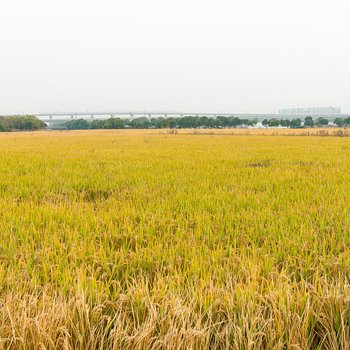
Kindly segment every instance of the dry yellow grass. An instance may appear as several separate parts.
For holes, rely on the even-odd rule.
[[[249,128],[218,129],[183,129],[153,130],[153,132],[157,132],[157,131],[161,134],[176,134],[199,135],[238,135],[251,136],[256,135],[263,136],[335,136],[346,137],[350,136],[349,128],[330,127],[326,128],[302,128],[298,129],[282,128],[263,128],[259,129]]]
[[[346,137],[296,137],[251,135],[226,137],[219,135],[168,134],[158,130],[140,131],[118,131],[45,132],[0,134],[0,349],[209,349],[346,349],[350,347],[350,321],[349,254],[350,220],[348,200],[350,193],[350,139]]]

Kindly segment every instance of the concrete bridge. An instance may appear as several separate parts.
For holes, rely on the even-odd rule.
[[[218,113],[196,112],[185,112],[163,111],[130,111],[125,112],[115,111],[117,112],[109,111],[106,112],[97,111],[93,112],[59,112],[39,113],[29,114],[35,116],[50,126],[51,125],[77,119],[94,120],[101,120],[118,117],[124,119],[132,120],[139,117],[145,117],[149,119],[163,117],[163,118],[174,117],[196,116],[200,117],[204,116],[210,118],[215,118],[219,116],[230,117],[235,117],[243,119],[253,120],[255,119],[260,122],[266,119],[270,119],[274,118],[279,119],[290,119],[299,118],[303,119],[307,116],[300,115],[300,116],[293,115],[271,114],[253,114],[231,113]],[[322,116],[332,121],[338,117],[347,117],[350,115],[339,114],[341,115],[326,115]],[[315,118],[320,117],[315,115],[310,115]]]
[[[174,117],[195,116],[200,117],[204,116],[210,118],[215,118],[219,116],[230,117],[237,117],[243,119],[249,119],[251,120],[256,119],[260,121],[273,118],[282,119],[290,119],[299,118],[303,119],[307,116],[296,116],[276,114],[248,114],[228,113],[224,113],[188,112],[153,111],[149,112],[101,112],[98,111],[94,112],[71,112],[49,113],[43,113],[31,114],[48,123],[53,122],[58,122],[79,119],[93,120],[95,119],[100,120],[117,117],[131,120],[140,117],[145,117],[149,119],[163,117],[165,118],[170,117]],[[346,117],[349,115],[329,115],[327,116],[321,116],[333,121],[336,117]],[[311,116],[315,118],[319,116]]]

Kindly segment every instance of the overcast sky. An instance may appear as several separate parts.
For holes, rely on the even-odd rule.
[[[317,106],[340,106],[343,112],[350,112],[350,0],[172,0],[4,0],[0,0],[0,114],[64,111],[157,111],[210,112],[274,112],[281,108]]]

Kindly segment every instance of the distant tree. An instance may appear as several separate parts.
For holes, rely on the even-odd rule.
[[[298,119],[292,119],[290,123],[290,128],[301,128],[301,119],[297,118]]]
[[[269,121],[267,120],[269,119],[265,119],[262,121],[262,125],[267,126]]]
[[[244,126],[250,125],[250,120],[246,119],[242,119],[236,118],[239,120],[239,124],[237,125],[246,125]]]
[[[181,118],[178,119],[174,118],[166,118],[160,117],[158,120],[158,127],[161,128],[170,128],[172,129],[178,127],[178,123]]]
[[[199,118],[199,127],[201,127],[206,128],[208,124],[208,117],[204,116],[203,116]]]
[[[28,130],[28,131],[44,129],[46,126],[46,124],[37,118],[33,116],[7,116],[9,117],[5,117],[1,118],[1,123],[3,131],[22,130]]]
[[[350,117],[346,117],[343,121],[344,121],[344,126],[350,126]]]
[[[196,128],[200,127],[201,120],[199,116],[195,116],[194,118],[193,116],[192,123],[192,128]]]
[[[159,117],[154,119],[156,119],[156,120],[155,124],[156,128],[162,128],[162,124],[164,120],[164,117]]]
[[[208,118],[206,127],[209,128],[215,128],[216,122],[217,121],[213,118]]]
[[[228,127],[229,125],[229,121],[230,121],[228,117],[220,116],[219,116],[215,119],[219,122],[221,123],[219,125],[223,127]]]
[[[236,117],[229,117],[229,124],[230,126],[235,128],[243,124],[242,123],[242,122],[240,118]]]
[[[158,126],[158,119],[156,118],[151,118],[150,120],[150,124],[152,128],[157,128]]]
[[[130,127],[136,129],[148,129],[151,125],[150,121],[145,117],[134,118],[130,123]]]
[[[290,125],[290,120],[288,119],[281,119],[280,121],[280,125],[284,127],[289,127]]]
[[[122,119],[118,118],[110,118],[106,120],[105,119],[103,126],[104,129],[123,129],[124,127],[124,122]]]
[[[4,130],[7,131],[18,130],[22,129],[20,125],[19,117],[13,116],[7,116],[9,117],[4,117],[2,120],[2,125]]]
[[[192,128],[192,121],[190,116],[185,116],[181,118],[178,118],[177,123],[179,128]],[[166,124],[166,127],[171,127],[169,122],[171,121],[169,119]]]
[[[174,118],[167,118],[167,127],[173,129],[177,127],[177,120]]]
[[[214,127],[217,128],[221,128],[222,126],[222,121],[221,119],[215,118],[214,121]]]
[[[312,117],[311,116],[307,116],[304,121],[304,127],[310,127],[310,128],[314,127],[314,122]]]
[[[253,126],[256,125],[258,122],[257,118],[255,118],[250,121],[251,124],[249,124]]]
[[[90,129],[103,129],[104,125],[104,121],[102,120],[93,120],[90,125]]]
[[[271,118],[273,119],[269,119],[268,122],[268,126],[271,127],[278,127],[280,124],[279,120],[275,118]]]
[[[82,130],[90,128],[88,122],[84,119],[78,119],[76,120],[72,120],[65,123],[64,126],[69,130]]]
[[[317,124],[320,126],[325,126],[329,124],[329,123],[328,119],[324,118],[325,117],[321,117],[317,119]]]
[[[341,118],[336,118],[334,121],[335,124],[340,127],[344,126],[345,124],[344,120]]]

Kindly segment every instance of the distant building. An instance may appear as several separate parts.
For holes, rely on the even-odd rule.
[[[280,115],[297,116],[324,116],[341,115],[341,108],[335,107],[312,107],[310,108],[300,108],[284,109],[280,109],[279,112]]]

